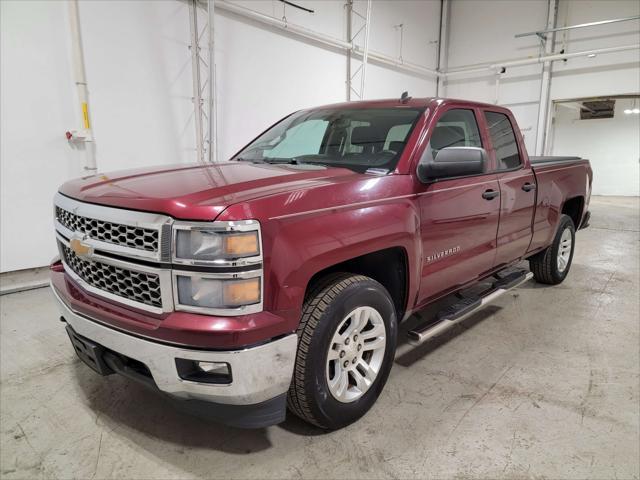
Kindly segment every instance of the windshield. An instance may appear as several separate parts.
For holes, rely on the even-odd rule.
[[[422,109],[397,107],[395,108],[349,109],[327,109],[298,112],[286,118],[268,130],[233,158],[233,160],[271,163],[315,164],[346,167],[361,172],[371,169],[393,170]]]

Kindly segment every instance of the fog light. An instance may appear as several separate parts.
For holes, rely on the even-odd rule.
[[[215,362],[197,361],[196,364],[199,369],[203,372],[209,374],[214,374],[229,375],[229,365],[226,363]]]
[[[225,362],[220,362],[200,361],[176,358],[176,365],[179,377],[184,380],[192,381],[201,383],[224,384],[228,384],[232,382],[232,374],[230,365]]]

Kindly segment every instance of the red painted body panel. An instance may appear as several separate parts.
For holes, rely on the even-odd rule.
[[[486,189],[499,189],[495,175],[473,177],[473,184],[467,179],[448,180],[418,187],[422,190],[419,199],[421,218],[421,232],[423,253],[420,292],[417,299],[417,305],[424,305],[428,300],[449,289],[458,287],[482,276],[493,268],[496,242],[496,235],[499,219],[498,198],[488,202],[480,197]],[[460,250],[456,253],[433,261],[431,257],[452,248]]]
[[[219,220],[238,220],[244,218],[257,218],[261,220],[265,261],[265,309],[294,310],[296,314],[292,330],[297,325],[303,298],[309,279],[320,270],[355,257],[391,247],[402,247],[405,251],[411,268],[409,286],[410,294],[419,286],[419,271],[415,266],[419,264],[420,252],[418,229],[420,221],[413,188],[413,178],[407,175],[372,176],[359,174],[352,181],[315,186],[231,206],[220,215]]]
[[[517,170],[421,184],[414,172],[440,114],[453,107],[475,110],[484,146],[489,153],[488,173],[496,166],[482,113],[483,109],[505,112],[516,125],[510,111],[491,105],[444,99],[411,99],[408,106],[425,108],[393,173],[383,176],[360,174],[344,168],[311,169],[285,165],[259,165],[235,162],[205,166],[178,166],[113,173],[71,181],[61,187],[60,192],[81,201],[166,214],[182,220],[227,220],[258,219],[262,225],[264,264],[264,312],[238,317],[218,317],[178,312],[159,317],[118,305],[85,293],[58,268],[52,270],[53,285],[74,309],[113,327],[158,340],[203,348],[231,348],[252,344],[295,331],[299,321],[305,291],[312,276],[329,267],[361,255],[393,247],[404,249],[407,261],[407,312],[420,308],[428,302],[549,245],[565,200],[577,196],[585,197],[585,214],[589,196],[591,171],[587,161],[531,168],[521,135],[516,129],[523,165]],[[398,100],[343,103],[345,108],[361,108],[399,106]],[[489,202],[480,196],[488,189],[500,190],[501,196]],[[537,191],[522,192],[521,183],[538,183]],[[459,246],[457,252],[434,259],[433,255]]]
[[[533,236],[529,250],[529,254],[541,250],[551,243],[557,226],[564,202],[569,198],[582,197],[586,200],[582,213],[582,219],[586,214],[591,192],[591,182],[593,174],[588,160],[580,160],[566,164],[537,165],[533,168],[537,183],[537,191],[535,212],[533,226]]]
[[[70,197],[91,203],[166,214],[178,219],[208,221],[215,219],[228,205],[264,196],[306,187],[316,184],[326,184],[343,177],[351,177],[355,175],[352,171],[340,168],[305,170],[287,165],[275,165],[230,162],[221,164],[201,165],[196,164],[173,167],[117,172],[86,177],[68,182],[61,187],[60,192]]]
[[[185,312],[173,312],[167,315],[159,316],[125,307],[121,305],[87,293],[65,274],[52,269],[51,274],[52,283],[57,292],[74,311],[114,328],[157,341],[196,348],[211,349],[230,349],[240,345],[251,345],[261,343],[265,340],[290,332],[289,322],[273,312],[265,311],[250,315],[231,317],[221,317],[202,315]]]
[[[506,265],[523,256],[528,251],[532,236],[532,221],[535,209],[536,191],[524,192],[521,187],[526,183],[535,184],[535,177],[531,168],[528,167],[511,172],[500,174],[498,178],[501,193],[500,200],[500,222],[498,232],[497,245],[495,261],[496,266]]]

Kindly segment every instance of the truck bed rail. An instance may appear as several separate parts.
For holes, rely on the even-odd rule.
[[[551,163],[574,162],[574,161],[585,160],[581,157],[573,156],[529,156],[530,164],[535,165]]]

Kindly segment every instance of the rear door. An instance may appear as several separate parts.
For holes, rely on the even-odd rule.
[[[419,186],[418,199],[421,218],[421,236],[423,253],[421,281],[417,305],[423,304],[429,299],[447,292],[475,279],[491,269],[494,263],[500,203],[497,176],[492,171],[492,166],[488,165],[486,174],[457,178],[441,179],[434,183]],[[434,157],[440,149],[451,146],[464,146],[485,147],[486,137],[480,133],[478,118],[482,111],[472,108],[458,108],[453,106],[438,114],[431,132],[429,143],[422,154]]]
[[[532,223],[536,198],[536,182],[535,177],[526,157],[526,152],[521,151],[522,142],[519,132],[514,128],[516,124],[512,117],[503,111],[493,111],[485,108],[483,115],[489,135],[489,144],[487,151],[492,158],[500,189],[500,218],[498,230],[495,266],[500,267],[522,257],[528,249],[532,236]]]

